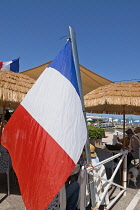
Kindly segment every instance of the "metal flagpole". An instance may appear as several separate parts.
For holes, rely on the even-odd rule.
[[[82,86],[80,70],[79,65],[78,53],[77,51],[76,38],[74,30],[69,26],[70,38],[72,47],[72,51],[74,62],[75,67],[76,71],[77,78],[78,84],[79,89],[80,93],[81,102],[84,115],[86,124],[87,125],[86,117],[86,113],[85,111],[83,95]],[[95,189],[95,188],[93,180],[93,178],[90,174],[89,176],[90,189],[91,197],[91,201],[92,209],[96,207]],[[87,161],[87,165],[90,166],[91,166],[91,158],[90,153],[89,138],[88,131],[87,133],[87,140],[85,146],[86,155]]]
[[[125,158],[124,158],[122,166],[123,166],[122,169],[122,186],[126,188],[127,186],[127,155],[125,155]],[[125,150],[126,139],[125,138],[125,106],[123,106],[123,150]],[[126,192],[125,190],[124,196],[126,196]]]

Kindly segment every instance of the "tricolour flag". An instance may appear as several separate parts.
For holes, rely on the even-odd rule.
[[[8,70],[18,73],[19,71],[19,58],[15,59],[11,61],[4,62],[0,62],[0,70]]]
[[[2,143],[8,150],[11,156],[14,169],[18,177],[21,193],[27,210],[44,210],[59,191],[71,173],[79,159],[86,141],[87,133],[86,125],[82,109],[74,64],[72,54],[70,41],[68,41],[64,48],[52,62],[44,71],[30,90],[16,110],[15,112],[8,122],[4,130],[2,137]]]

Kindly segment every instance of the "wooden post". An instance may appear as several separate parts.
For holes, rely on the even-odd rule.
[[[123,107],[123,150],[125,150],[125,104]]]
[[[0,146],[1,144],[1,140],[2,132],[4,125],[4,120],[5,110],[5,106],[3,107],[2,120],[0,130]]]
[[[123,167],[122,180],[122,185],[125,189],[127,186],[127,155],[125,155],[123,162]],[[126,196],[126,192],[125,191],[124,196]]]

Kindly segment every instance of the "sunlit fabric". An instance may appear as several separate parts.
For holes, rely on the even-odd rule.
[[[11,156],[13,165],[18,178],[22,196],[27,210],[44,210],[59,191],[71,173],[77,162],[82,152],[83,147],[85,144],[87,136],[87,131],[79,94],[79,87],[78,89],[76,74],[73,61],[70,42],[68,42],[59,54],[45,70],[41,75],[20,104],[13,115],[8,122],[4,130],[2,137],[2,143],[8,150]]]

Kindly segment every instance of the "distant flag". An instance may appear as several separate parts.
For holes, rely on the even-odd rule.
[[[87,135],[87,130],[81,104],[75,69],[72,54],[70,41],[68,41],[63,49],[47,68],[44,71],[30,90],[16,110],[8,122],[4,130],[2,137],[2,143],[8,150],[11,156],[14,169],[18,177],[21,193],[27,210],[44,210],[49,204],[62,187],[74,168],[79,159],[86,141]]]
[[[19,58],[15,59],[11,61],[4,62],[0,62],[0,70],[8,70],[18,73],[19,71]]]

